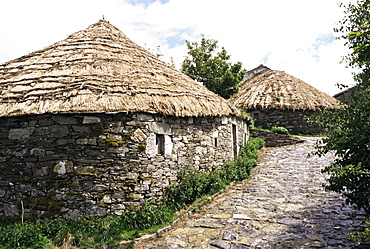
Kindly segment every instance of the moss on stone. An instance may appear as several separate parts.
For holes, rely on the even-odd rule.
[[[138,145],[138,151],[140,152],[144,152],[145,151],[147,146],[147,142],[144,142]]]
[[[127,141],[124,141],[112,138],[104,138],[100,140],[103,143],[111,145],[109,146],[118,147],[122,147],[128,143]]]
[[[129,133],[124,133],[122,134],[126,139],[130,139],[133,134]]]
[[[130,179],[126,180],[123,182],[123,185],[128,186],[135,186],[138,184],[134,182],[136,181],[134,181]]]
[[[145,181],[152,180],[152,179],[151,175],[145,176],[142,174],[140,174],[139,178],[141,179],[139,180]]]
[[[76,175],[91,176],[98,177],[98,174],[97,173],[85,172],[77,172]]]

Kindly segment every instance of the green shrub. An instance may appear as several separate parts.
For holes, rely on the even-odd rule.
[[[24,223],[17,223],[5,226],[4,227],[0,226],[0,244],[1,248],[11,249],[16,248],[22,249],[29,248],[41,248],[39,249],[48,248],[52,248],[52,241],[43,234],[40,228],[39,228],[34,224],[28,222]]]
[[[169,206],[165,205],[153,205],[146,202],[142,206],[138,211],[132,208],[128,210],[123,214],[120,217],[119,221],[122,225],[123,230],[143,230],[159,225],[169,222],[175,217],[175,213]]]
[[[366,227],[363,232],[357,232],[350,234],[349,238],[353,240],[356,240],[358,237],[364,245],[370,245],[370,218],[365,219]]]
[[[288,135],[290,134],[288,130],[284,127],[279,127],[273,126],[271,129],[271,131],[275,133]]]

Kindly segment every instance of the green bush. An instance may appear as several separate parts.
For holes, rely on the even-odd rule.
[[[288,135],[290,134],[288,130],[284,127],[279,127],[273,126],[271,129],[271,131],[275,133]]]
[[[48,237],[43,234],[41,229],[37,225],[27,222],[25,223],[17,223],[6,226],[0,226],[0,248],[12,249],[15,248],[23,249],[28,248],[41,248],[39,249],[48,248],[52,248],[52,241]]]
[[[366,228],[361,232],[356,232],[349,235],[349,238],[353,240],[357,240],[359,238],[364,245],[370,245],[370,218],[368,218],[365,220]]]

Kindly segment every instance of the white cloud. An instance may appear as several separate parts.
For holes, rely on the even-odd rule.
[[[273,69],[282,70],[299,78],[319,89],[331,95],[339,91],[334,85],[338,82],[346,83],[351,81],[351,72],[339,63],[341,57],[349,53],[340,41],[332,39],[334,26],[342,17],[342,9],[338,7],[337,0],[315,0],[307,1],[285,0],[262,0],[258,1],[240,0],[165,0],[158,1],[150,0],[67,0],[61,1],[39,0],[14,0],[0,2],[0,22],[2,34],[0,41],[0,63],[16,58],[65,38],[72,33],[78,31],[99,20],[103,16],[122,31],[135,42],[152,50],[159,46],[164,60],[168,62],[172,56],[178,66],[187,52],[185,40],[196,41],[202,33],[208,38],[218,39],[219,45],[225,47],[234,62],[241,61],[246,69],[251,69],[264,62]]]

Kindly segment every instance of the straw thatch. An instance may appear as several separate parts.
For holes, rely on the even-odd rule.
[[[88,112],[145,112],[179,116],[215,116],[232,114],[227,101],[166,64],[150,53],[127,38],[122,32],[105,20],[101,20],[86,29],[73,34],[66,39],[55,44],[4,64],[0,65],[0,116],[53,113]]]
[[[308,110],[312,111],[323,110],[331,110],[339,108],[340,104],[336,99],[320,91],[299,79],[292,76],[282,71],[272,70],[268,70],[252,78],[243,84],[238,94],[233,98],[234,104],[237,108],[242,108],[248,110],[268,110],[272,109],[285,110]]]

